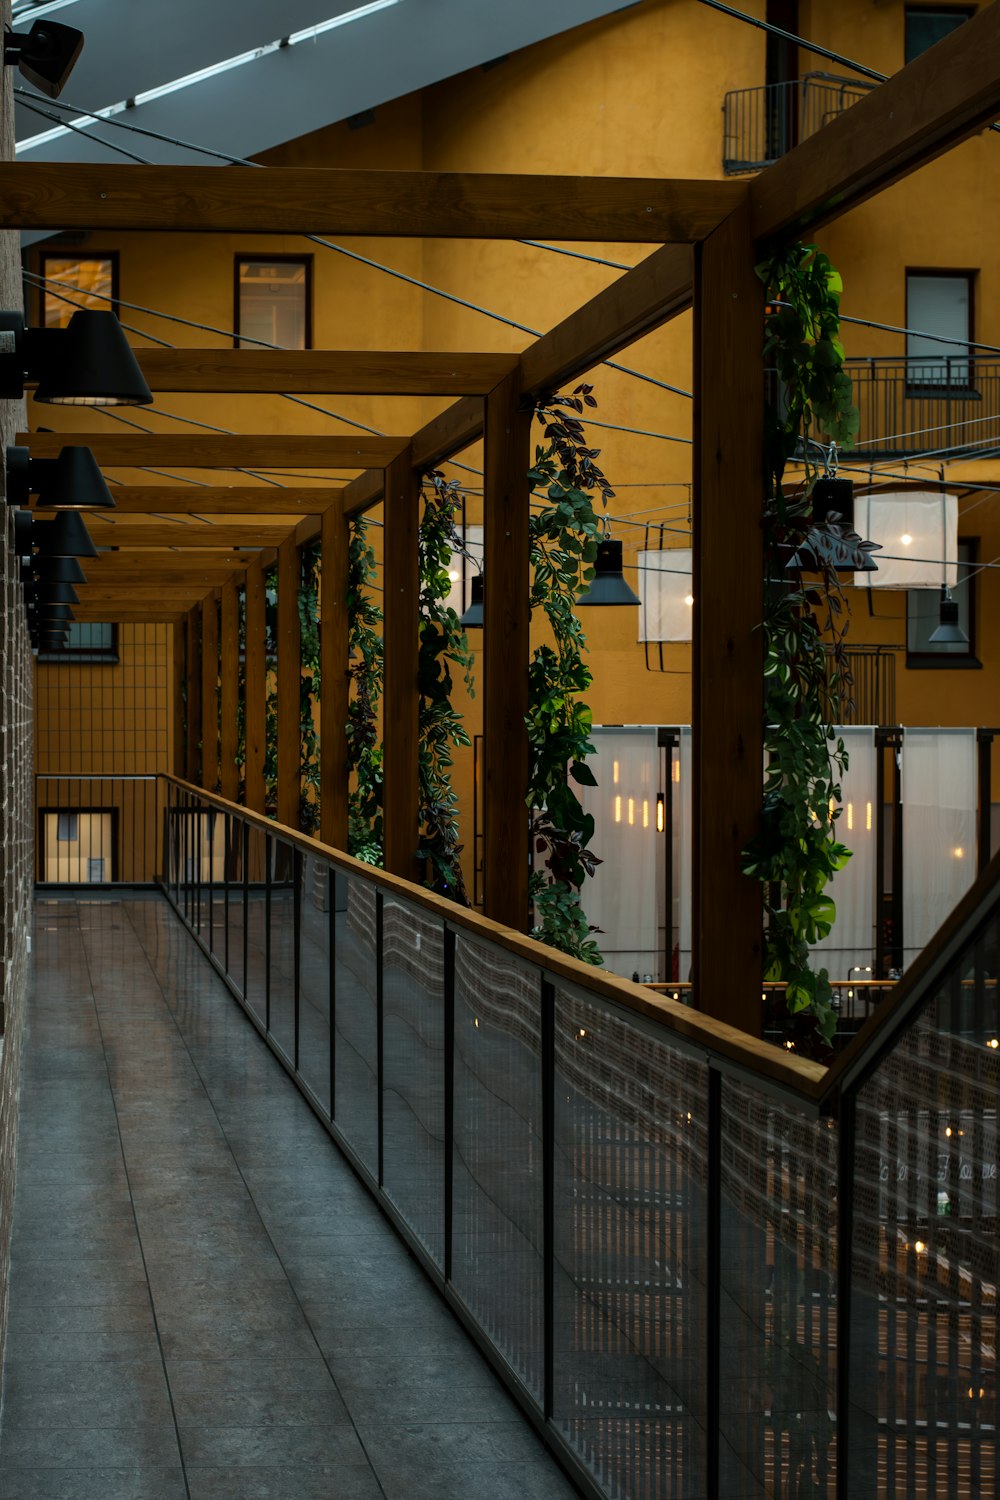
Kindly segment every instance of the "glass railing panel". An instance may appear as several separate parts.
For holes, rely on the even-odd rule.
[[[445,1134],[444,1071],[445,1008],[444,993],[444,922],[394,897],[384,897],[382,921],[383,981],[383,1181],[385,1190],[439,1267],[444,1263],[444,1138]]]
[[[375,889],[362,879],[344,875],[335,882],[335,955],[334,976],[335,998],[335,1120],[343,1136],[372,1174],[378,1174],[378,1023],[376,938],[377,922],[377,899]]]
[[[267,973],[270,839],[263,830],[249,826],[247,833],[244,889],[245,901],[244,929],[245,933],[245,978],[244,997],[247,1004],[261,1024],[266,1023],[268,974]]]
[[[269,952],[269,1033],[290,1061],[294,1062],[295,1050],[296,984],[296,893],[297,861],[294,847],[277,838],[271,842],[271,862]]]
[[[835,1480],[837,1208],[837,1133],[832,1121],[811,1119],[744,1084],[727,1082],[722,1085],[721,1115],[720,1364],[719,1372],[720,1492],[741,1497],[806,1494],[833,1500]]]
[[[300,914],[299,1074],[328,1115],[331,1107],[330,995],[332,951],[331,938],[333,918],[335,873],[330,866],[310,855],[304,859]]]
[[[453,1284],[488,1336],[540,1405],[544,1383],[542,1142],[543,1106],[541,1082],[541,986],[539,970],[492,944],[461,933],[456,936],[455,965]]]
[[[613,1014],[582,991],[560,984],[556,990],[554,1053],[554,1421],[606,1494],[637,1500],[699,1500],[706,1492],[707,1068]]]
[[[849,1441],[852,1468],[847,1487],[877,1469],[886,1492],[924,1500],[951,1500],[997,1493],[997,1286],[1000,1263],[997,1247],[997,1110],[1000,1097],[1000,1020],[997,984],[1000,924],[996,917],[857,1094],[855,1123]]]

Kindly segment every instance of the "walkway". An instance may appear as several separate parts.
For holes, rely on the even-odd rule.
[[[160,897],[41,900],[37,907],[34,992],[26,1051],[14,1233],[9,1337],[0,1418],[0,1496],[8,1500],[389,1500],[574,1500],[570,1485],[352,1173],[306,1105]]]

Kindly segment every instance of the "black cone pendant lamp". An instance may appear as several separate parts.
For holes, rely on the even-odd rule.
[[[969,645],[969,637],[959,622],[959,603],[951,597],[950,590],[945,590],[940,605],[939,625],[928,639],[931,645]]]
[[[44,509],[78,509],[115,508],[115,502],[91,450],[80,446],[66,446],[55,459],[32,459],[28,447],[7,446],[7,500],[9,504],[26,505],[32,492],[38,496],[38,507]]]
[[[23,395],[25,380],[37,379],[36,401],[64,405],[131,405],[152,403],[152,395],[117,318],[111,312],[83,309],[74,312],[65,328],[27,328],[20,312],[0,312],[0,330],[13,346],[0,352],[0,396],[15,399]]]
[[[484,622],[484,576],[478,572],[471,577],[471,599],[468,607],[462,615],[459,622],[463,628],[483,628]]]
[[[641,601],[623,577],[623,546],[621,542],[607,538],[599,544],[595,565],[595,575],[586,592],[579,595],[576,601],[578,605],[638,605]]]

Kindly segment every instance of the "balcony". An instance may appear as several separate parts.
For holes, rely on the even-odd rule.
[[[797,80],[728,92],[724,99],[723,169],[726,175],[743,175],[759,171],[770,165],[859,100],[876,85],[865,81],[812,71]]]
[[[978,360],[965,351],[938,357],[851,358],[846,361],[860,415],[859,452],[874,458],[900,458],[949,450],[950,456],[985,454],[990,444],[983,439],[997,439],[995,424],[1000,407],[1000,360]]]

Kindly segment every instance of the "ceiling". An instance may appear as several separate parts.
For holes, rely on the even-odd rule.
[[[33,15],[46,15],[84,31],[85,47],[59,102],[99,111],[263,47],[264,54],[119,112],[118,120],[246,158],[602,16],[630,8],[646,0],[432,0],[216,0],[174,0],[138,5],[135,0],[15,0],[14,28],[26,31]],[[135,135],[105,123],[24,145],[54,125],[19,105],[15,114],[19,161],[125,161],[100,140],[113,141],[151,161],[167,163],[210,162],[203,154]],[[295,39],[295,33],[338,20],[342,22],[312,38]],[[39,95],[39,106],[55,113],[54,103]],[[282,38],[293,37],[292,45],[273,47]]]

